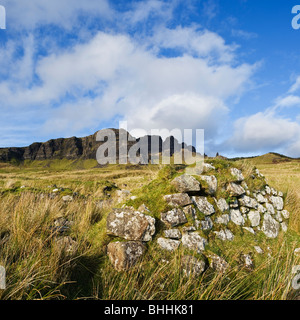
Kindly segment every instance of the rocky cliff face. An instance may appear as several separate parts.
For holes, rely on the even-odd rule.
[[[27,147],[22,147],[18,148],[14,147],[10,148],[0,148],[0,161],[7,162],[14,159],[18,161],[31,160],[67,159],[73,160],[82,159],[96,159],[96,154],[97,150],[104,142],[96,141],[97,132],[94,134],[86,137],[80,138],[75,137],[67,138],[53,139],[43,143],[34,143]],[[175,138],[171,137],[163,141],[161,137],[157,137],[159,142],[159,152],[165,150],[172,155],[176,152],[181,150],[184,147],[188,145],[179,143]],[[127,149],[128,149],[141,140],[130,137],[131,138],[127,143]],[[116,133],[117,155],[117,160],[119,157],[118,151],[119,147],[119,130],[115,129],[111,129]],[[148,142],[149,157],[151,154],[151,136],[145,136],[143,141]],[[189,149],[195,151],[190,145]],[[129,133],[127,133],[127,137],[129,137]]]

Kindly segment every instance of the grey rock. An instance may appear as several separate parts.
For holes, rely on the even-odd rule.
[[[198,277],[199,276],[204,272],[206,268],[206,264],[204,260],[200,260],[193,256],[189,255],[186,255],[182,257],[181,262],[181,267],[184,273],[187,277],[194,276]]]
[[[226,272],[226,270],[228,270],[230,266],[229,265],[226,261],[226,260],[215,254],[209,254],[208,256],[209,262],[209,266],[213,269],[222,274]]]
[[[252,270],[254,269],[254,263],[251,256],[248,254],[241,254],[240,257],[240,261],[243,266],[247,269]]]
[[[242,214],[246,214],[251,210],[249,208],[241,206],[240,209],[240,210]]]
[[[124,208],[120,209],[114,209],[107,217],[107,234],[121,237],[128,240],[150,241],[155,232],[155,219],[138,211],[136,211],[132,208]]]
[[[266,198],[260,193],[258,193],[256,197],[257,201],[262,204],[267,202]]]
[[[300,248],[296,248],[294,251],[294,255],[299,256],[300,256]]]
[[[219,239],[223,241],[233,241],[234,237],[233,233],[229,230],[227,229],[223,229],[225,230],[216,231],[214,232]]]
[[[167,203],[171,206],[175,207],[179,206],[183,207],[191,204],[192,202],[190,198],[187,193],[176,193],[178,194],[165,195],[164,198]]]
[[[266,208],[269,214],[270,214],[274,215],[275,213],[275,211],[273,205],[269,203],[266,203]]]
[[[178,229],[167,229],[169,230],[164,230],[164,236],[167,238],[178,240],[181,239],[182,236],[180,230]]]
[[[277,211],[274,217],[277,221],[281,223],[282,222],[283,222],[282,216],[280,211]]]
[[[182,209],[184,213],[186,216],[187,217],[193,219],[191,220],[195,220],[196,218],[196,210],[193,205],[189,205],[187,206]]]
[[[261,204],[258,204],[257,212],[258,210],[258,212],[263,214],[268,211],[267,210],[262,204]]]
[[[187,227],[183,227],[182,230],[183,233],[190,233],[196,231],[196,228],[193,226],[185,226]]]
[[[250,221],[252,227],[256,227],[260,225],[260,213],[257,211],[255,211],[251,210],[248,214],[248,218]]]
[[[167,239],[160,237],[157,241],[158,245],[163,249],[169,251],[173,251],[177,250],[180,244],[180,242],[179,240]]]
[[[264,252],[261,248],[260,246],[254,246],[254,248],[258,254],[263,254]]]
[[[242,228],[249,232],[253,234],[255,234],[255,230],[254,232],[253,228],[249,227],[244,227]]]
[[[67,196],[63,196],[62,199],[64,202],[72,202],[73,201],[73,197],[69,195],[65,195]]]
[[[272,194],[271,193],[271,188],[267,185],[266,187],[265,185],[265,190],[268,195]]]
[[[276,210],[283,210],[283,205],[284,207],[283,200],[281,197],[272,196],[271,198],[270,196],[270,200]]]
[[[213,227],[213,223],[210,217],[205,217],[205,220],[200,222],[202,223],[201,224],[202,230],[206,230],[204,231],[211,230]]]
[[[208,172],[212,170],[213,170],[217,169],[212,165],[207,163],[203,163],[203,172]]]
[[[244,195],[241,197],[240,197],[238,201],[239,201],[240,205],[246,207],[254,209],[257,209],[258,207],[258,202],[254,199],[248,196]]]
[[[64,237],[59,237],[55,239],[54,244],[59,251],[62,252],[62,251],[68,254],[69,255],[71,255],[75,253],[78,247],[78,243],[69,236],[62,236]]]
[[[177,177],[170,183],[173,185],[174,185],[178,192],[185,193],[187,193],[192,192],[190,193],[198,192],[201,190],[201,186],[198,180],[196,180],[193,176],[189,175],[182,175]]]
[[[225,199],[224,198],[220,198],[217,202],[216,198],[215,201],[217,205],[217,206],[221,212],[224,212],[229,210],[229,206]]]
[[[279,225],[281,225],[281,228],[283,232],[287,232],[288,228],[287,224],[284,222],[283,222]]]
[[[188,221],[182,209],[178,208],[174,208],[174,209],[165,213],[161,213],[161,220],[168,225],[169,225],[172,227],[173,227],[186,223]]]
[[[284,219],[289,219],[290,215],[288,211],[286,210],[282,210],[281,212],[281,216],[282,215]]]
[[[278,236],[280,224],[274,219],[272,217],[269,213],[266,213],[264,216],[263,224],[262,226],[262,230],[268,238],[275,238]]]
[[[136,241],[131,241],[127,242],[112,242],[108,244],[107,249],[107,253],[112,264],[117,271],[125,271],[129,269],[135,265],[142,257],[146,250],[145,244],[144,246],[142,242]]]
[[[227,225],[229,223],[230,219],[229,214],[225,214],[221,216],[215,218],[215,223],[218,224],[222,224]]]
[[[192,197],[192,200],[199,210],[201,212],[206,215],[211,215],[215,213],[215,210],[212,204],[208,202],[207,198],[205,197],[194,197],[196,196]]]
[[[199,178],[207,183],[208,187],[208,189],[204,188],[206,192],[210,195],[214,195],[216,193],[217,189],[217,179],[214,175],[208,176],[201,175],[203,176],[199,176]],[[203,189],[203,186],[202,187]]]
[[[235,209],[231,209],[230,212],[230,220],[236,224],[237,225],[241,226],[245,224],[245,220],[240,211],[241,210]]]
[[[231,168],[231,172],[232,176],[234,176],[236,180],[234,181],[241,182],[244,180],[244,177],[242,173],[239,169],[235,168]]]
[[[245,194],[246,191],[245,190],[242,186],[232,182],[230,183],[229,183],[227,187],[227,191],[229,192],[231,196],[237,197],[242,195]]]
[[[206,239],[201,237],[198,233],[194,232],[192,233],[183,234],[182,239],[182,245],[188,249],[196,251],[199,253],[200,253],[205,250],[205,247],[207,243],[207,241]]]

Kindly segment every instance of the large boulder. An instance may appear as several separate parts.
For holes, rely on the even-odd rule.
[[[107,220],[107,234],[116,236],[121,237],[127,240],[150,241],[155,232],[155,219],[131,208],[124,208],[120,209],[115,209],[108,215]]]
[[[183,175],[176,177],[171,183],[176,189],[178,192],[185,193],[191,193],[198,192],[201,190],[201,186],[198,180],[196,180],[193,176],[189,175]]]
[[[112,264],[117,271],[125,271],[129,269],[136,264],[143,255],[145,253],[146,249],[145,245],[141,242],[137,241],[131,241],[127,242],[112,242],[108,244],[107,249],[107,253]]]
[[[268,213],[267,212],[264,216],[263,224],[262,226],[262,230],[268,238],[276,238],[278,235],[280,227],[280,224]]]
[[[188,221],[182,209],[178,208],[174,208],[173,210],[163,213],[161,213],[161,220],[168,225],[172,227],[174,227],[188,222]]]
[[[215,212],[214,206],[209,202],[208,201],[206,197],[199,197],[195,196],[191,198],[193,199],[192,200],[199,210],[199,211],[208,216],[214,214]]]
[[[167,203],[171,206],[175,207],[179,206],[183,207],[191,204],[192,202],[190,198],[187,193],[176,193],[178,194],[165,195],[164,198]]]

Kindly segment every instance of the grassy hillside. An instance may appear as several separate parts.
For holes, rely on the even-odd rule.
[[[166,264],[168,257],[154,246],[150,247],[143,261],[129,272],[116,272],[109,262],[106,253],[106,245],[111,240],[105,233],[106,217],[112,207],[120,207],[125,203],[137,207],[143,203],[147,205],[154,216],[158,217],[161,211],[167,208],[161,196],[173,191],[169,183],[170,179],[179,174],[183,168],[179,166],[149,166],[115,165],[99,167],[95,161],[88,160],[79,162],[70,160],[54,161],[27,162],[21,165],[0,164],[0,264],[7,268],[7,289],[0,291],[0,299],[76,299],[81,298],[104,299],[295,299],[298,293],[291,289],[292,267],[300,263],[293,254],[294,247],[300,247],[300,178],[299,161],[279,162],[275,163],[268,157],[237,161],[233,165],[243,169],[248,178],[254,164],[266,176],[270,185],[284,192],[288,209],[291,213],[289,232],[276,239],[270,240],[262,236],[257,239],[250,234],[239,231],[233,242],[227,243],[213,239],[209,250],[226,258],[232,269],[225,274],[216,273],[210,270],[197,279],[181,277],[179,260],[184,251],[179,250]],[[243,251],[254,256],[256,270],[250,271],[239,266],[239,255]],[[73,242],[61,244],[60,230],[55,223],[60,219],[65,219],[73,224],[64,232]],[[118,189],[130,190],[134,200],[118,198]],[[230,161],[215,159],[214,164],[220,172],[229,165]],[[265,255],[255,255],[253,248],[258,243],[265,251]],[[74,196],[74,201],[65,203],[62,199],[66,195]],[[226,177],[221,174],[218,178],[221,183]]]

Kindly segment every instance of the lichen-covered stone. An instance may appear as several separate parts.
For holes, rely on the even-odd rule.
[[[218,201],[216,200],[215,199],[217,206],[221,212],[225,212],[229,210],[229,206],[225,199],[224,198],[220,198]]]
[[[219,239],[223,241],[233,241],[234,237],[233,233],[229,230],[227,229],[223,229],[225,230],[216,231],[214,232]]]
[[[207,194],[212,195],[214,195],[216,193],[217,189],[217,178],[214,176],[213,175],[207,176],[201,175],[203,176],[199,176],[199,178],[207,183],[208,187],[209,188],[206,188],[202,186],[202,188],[204,188]]]
[[[232,182],[230,183],[229,183],[227,187],[227,191],[229,192],[231,196],[236,197],[240,196],[246,193],[245,189],[240,185]]]
[[[167,239],[160,237],[157,241],[158,245],[163,249],[169,251],[173,251],[177,250],[180,244],[180,241],[178,240],[171,239]]]
[[[182,245],[188,249],[196,251],[199,253],[200,253],[205,250],[205,247],[207,243],[207,241],[206,239],[201,237],[198,233],[194,232],[193,233],[189,233],[183,234],[182,239]]]
[[[201,190],[201,186],[198,180],[193,177],[194,176],[188,175],[183,175],[176,177],[171,183],[176,189],[178,192],[185,193],[191,193],[198,192]]]
[[[248,218],[250,222],[252,227],[256,227],[260,225],[260,213],[257,211],[255,211],[251,210],[248,214]]]
[[[127,242],[112,242],[108,244],[107,249],[107,253],[112,264],[117,271],[125,271],[129,269],[136,264],[143,255],[146,250],[145,244],[144,246],[142,242],[136,241],[131,241]]]
[[[272,204],[268,203],[266,203],[266,208],[268,213],[274,215],[275,214],[275,210]]]
[[[164,198],[167,203],[171,206],[175,207],[179,206],[183,207],[191,204],[192,202],[190,198],[187,193],[176,193],[178,194],[165,195]]]
[[[228,263],[227,263],[225,259],[215,254],[209,254],[208,256],[209,262],[209,266],[213,269],[222,274],[226,272],[229,268],[230,267]]]
[[[240,205],[246,207],[254,209],[257,209],[258,207],[258,202],[254,199],[248,196],[244,195],[243,196],[239,198],[239,201],[238,199]]]
[[[199,210],[201,212],[206,215],[211,215],[215,213],[215,210],[213,205],[209,202],[208,201],[206,197],[199,197],[196,196],[192,197],[192,200]]]
[[[283,199],[280,197],[273,196],[269,198],[271,199],[270,200],[276,210],[283,210],[283,204],[284,206]]]
[[[185,223],[188,221],[182,209],[178,208],[175,208],[165,213],[161,213],[161,220],[168,225],[169,225],[172,227],[174,227]]]
[[[245,224],[245,220],[241,213],[239,209],[231,209],[230,212],[230,220],[236,224],[237,225],[241,226]]]
[[[179,229],[167,229],[169,230],[164,230],[164,235],[166,238],[175,239],[177,239],[175,240],[181,239],[182,235]]]
[[[213,223],[210,217],[205,217],[205,220],[203,221],[201,221],[201,226],[202,230],[206,230],[204,231],[211,230],[213,227]]]
[[[227,225],[229,223],[230,219],[229,214],[225,214],[221,216],[215,218],[215,223],[218,224],[222,224]]]
[[[262,230],[268,238],[276,238],[278,235],[280,227],[279,223],[274,219],[272,217],[269,213],[266,213],[264,216],[263,224],[262,226]]]
[[[197,259],[196,257],[190,255],[186,255],[181,258],[181,267],[187,277],[194,276],[199,276],[204,272],[206,268],[206,264],[204,260]]]
[[[282,210],[281,212],[281,216],[282,215],[284,219],[289,219],[289,212],[286,210]]]
[[[127,240],[150,241],[155,232],[155,219],[131,208],[124,208],[120,209],[115,209],[108,215],[107,220],[107,234],[116,236],[121,237]]]
[[[244,179],[244,177],[242,173],[239,169],[235,168],[231,168],[231,170],[230,170],[232,175],[235,179],[235,181],[240,182],[242,182]]]

